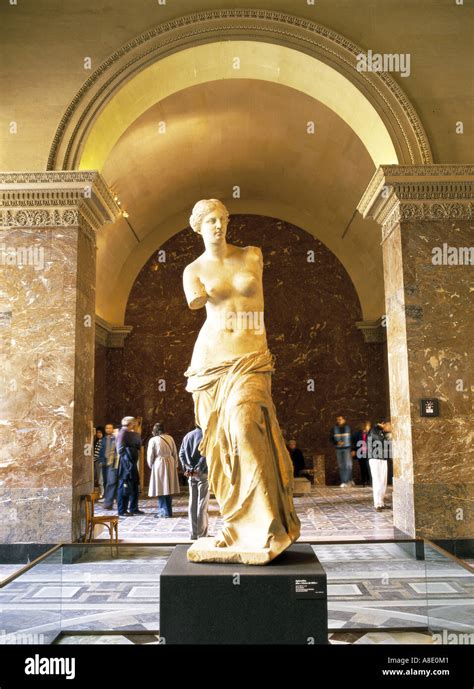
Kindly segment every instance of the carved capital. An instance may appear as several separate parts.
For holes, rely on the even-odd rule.
[[[107,322],[107,321],[96,315],[95,320],[95,329],[96,343],[109,348],[124,348],[124,343],[126,338],[133,329],[133,326],[119,325],[114,325]]]
[[[390,235],[396,225],[404,220],[431,221],[448,218],[459,219],[469,219],[474,217],[474,165],[430,165],[410,166],[389,165],[380,167],[372,178],[357,207],[363,218],[371,217],[382,226],[382,242]]]
[[[18,228],[81,227],[95,242],[95,233],[103,224],[116,221],[121,212],[111,192],[98,171],[48,171],[46,172],[14,172],[0,173],[0,229]]]
[[[382,324],[382,317],[374,321],[359,321],[355,323],[356,327],[363,333],[365,343],[381,343],[386,341],[386,328]]]

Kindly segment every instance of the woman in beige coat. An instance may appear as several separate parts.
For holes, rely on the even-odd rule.
[[[151,470],[151,474],[149,488],[149,497],[158,497],[158,513],[155,518],[172,518],[172,494],[176,494],[180,492],[177,469],[178,467],[178,458],[176,446],[172,437],[164,432],[164,424],[158,423],[153,426],[153,436],[148,443],[147,454],[147,463]]]

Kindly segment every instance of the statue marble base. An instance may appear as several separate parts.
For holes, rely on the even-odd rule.
[[[200,538],[188,549],[187,556],[188,560],[196,563],[203,562],[236,563],[252,565],[264,565],[271,561],[270,549],[234,549],[230,547],[218,547],[214,545],[215,539],[211,537],[209,538]]]
[[[188,545],[179,545],[175,547],[160,577],[160,636],[166,644],[328,644],[327,615],[327,587],[326,574],[309,544],[294,544],[263,568],[236,563],[191,563],[187,557]]]

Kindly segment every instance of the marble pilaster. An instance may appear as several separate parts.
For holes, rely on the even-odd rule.
[[[93,171],[37,173],[1,173],[0,178],[0,337],[2,351],[0,380],[2,388],[0,416],[0,504],[1,510],[0,543],[50,543],[75,540],[80,534],[80,496],[92,488],[91,430],[92,424],[95,306],[95,232],[103,223],[113,221],[120,212],[99,174]]]
[[[474,314],[472,295],[474,288],[474,166],[448,165],[423,166],[382,166],[375,174],[358,207],[364,217],[370,216],[380,223],[382,231],[387,327],[390,399],[394,436],[394,525],[413,536],[442,539],[474,538],[474,423],[473,406]],[[420,398],[434,397],[440,399],[440,416],[435,418],[420,417]]]

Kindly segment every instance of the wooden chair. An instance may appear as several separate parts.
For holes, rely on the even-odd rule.
[[[99,524],[108,528],[111,542],[117,544],[118,542],[118,530],[119,516],[94,516],[94,508],[95,502],[98,498],[97,492],[84,495],[85,501],[86,535],[86,541],[90,543],[93,539],[95,526]]]

